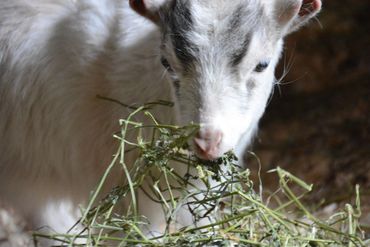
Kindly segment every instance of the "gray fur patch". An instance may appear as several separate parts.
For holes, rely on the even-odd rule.
[[[165,34],[166,38],[172,42],[176,56],[183,65],[187,69],[195,58],[195,54],[196,49],[187,36],[187,34],[191,31],[193,27],[193,23],[192,16],[190,9],[190,4],[188,0],[183,1],[174,1],[164,15],[162,15],[162,23],[168,27],[165,30]]]
[[[248,50],[252,35],[253,32],[258,25],[259,22],[262,15],[262,7],[257,11],[250,11],[246,6],[241,4],[242,5],[237,6],[235,10],[232,14],[229,22],[227,36],[231,43],[230,46],[230,65],[234,68],[238,66],[246,55]]]

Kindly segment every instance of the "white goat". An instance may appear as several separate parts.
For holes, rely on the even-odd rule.
[[[58,202],[69,200],[73,208],[78,204],[83,203],[107,166],[116,147],[112,134],[119,129],[118,119],[127,116],[128,110],[118,105],[96,98],[99,95],[137,105],[160,100],[170,100],[176,103],[174,109],[157,107],[154,113],[162,122],[185,124],[192,122],[201,123],[201,128],[193,143],[194,152],[202,159],[214,159],[233,148],[240,156],[253,136],[274,84],[274,71],[282,49],[283,37],[305,23],[319,11],[321,6],[320,0],[84,0],[0,0],[0,199],[10,204],[22,214],[34,228],[45,224],[62,231],[60,219],[69,219],[61,210],[50,218],[44,210],[58,207]],[[148,203],[139,211],[155,222],[159,221],[156,210]],[[66,227],[73,223],[67,220]]]

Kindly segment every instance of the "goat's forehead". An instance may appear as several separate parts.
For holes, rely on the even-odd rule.
[[[216,18],[220,19],[225,18],[229,16],[239,9],[247,9],[250,11],[257,10],[259,7],[258,1],[238,0],[214,0],[210,1],[198,0],[193,1],[184,1],[189,5],[193,12],[199,11],[200,12],[208,12],[208,14],[212,15]]]
[[[214,0],[210,1],[200,0],[176,0],[174,3],[168,14],[164,25],[168,25],[172,31],[179,32],[190,31],[211,33],[214,32],[227,34],[231,32],[238,33],[245,36],[245,32],[257,28],[263,18],[263,8],[259,1],[255,0]]]
[[[180,61],[186,67],[198,58],[201,53],[207,57],[223,57],[227,56],[233,65],[236,66],[246,54],[254,31],[260,28],[263,18],[263,9],[257,0],[212,0],[208,1],[202,0],[176,0],[173,4],[164,14],[163,24],[165,28],[165,47],[170,47]],[[166,46],[169,42],[172,46]]]
[[[187,0],[176,1],[178,2],[180,8],[176,10],[181,12],[181,7],[189,9],[193,19],[202,23],[213,23],[217,21],[221,22],[230,19],[234,17],[238,17],[242,19],[247,19],[251,17],[255,18],[260,14],[262,9],[261,5],[259,1],[253,0],[214,0],[209,1],[201,0],[195,0],[191,1]]]

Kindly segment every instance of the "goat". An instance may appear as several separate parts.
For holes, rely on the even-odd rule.
[[[163,122],[180,124],[197,123],[201,126],[191,145],[196,155],[203,159],[212,160],[233,149],[239,157],[253,137],[275,82],[274,70],[282,51],[284,37],[297,29],[318,13],[321,7],[321,0],[129,0],[1,0],[0,8],[0,197],[23,215],[33,228],[44,225],[63,230],[62,218],[67,228],[73,223],[59,207],[58,202],[68,201],[72,212],[78,204],[83,203],[105,169],[117,145],[111,136],[119,127],[117,119],[126,117],[129,112],[120,106],[97,99],[97,95],[121,100],[129,105],[168,99],[176,104],[174,108],[156,108],[153,113]],[[148,204],[139,211],[154,222],[159,221],[153,206]],[[53,217],[48,217],[46,211],[54,209]],[[120,178],[113,178],[109,181],[113,184]],[[135,159],[132,155],[127,161]]]

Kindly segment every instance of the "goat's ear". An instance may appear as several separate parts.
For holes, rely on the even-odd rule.
[[[321,0],[276,0],[275,4],[275,17],[278,23],[284,30],[284,34],[286,34],[294,31],[306,23],[320,11],[322,3]]]
[[[159,21],[159,12],[160,8],[169,0],[129,0],[130,7],[134,10],[139,14],[154,22],[154,23],[158,23]]]

